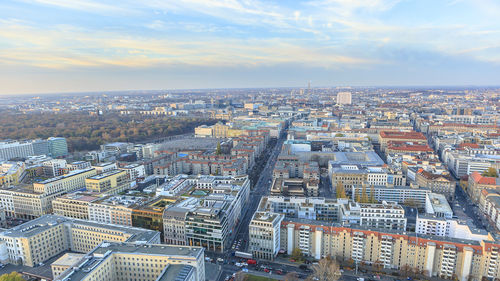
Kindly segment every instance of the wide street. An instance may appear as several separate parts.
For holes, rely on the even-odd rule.
[[[272,179],[272,172],[284,141],[282,136],[276,143],[270,152],[266,163],[262,170],[258,179],[251,190],[248,202],[243,208],[244,212],[236,229],[233,237],[235,241],[241,241],[240,251],[247,251],[249,238],[248,235],[248,230],[250,221],[254,213],[257,209],[259,203],[262,196],[269,194],[269,190]],[[240,269],[231,263],[240,260],[232,256],[233,249],[227,249],[224,254],[219,254],[207,253],[207,256],[214,258],[221,257],[224,259],[222,272],[219,280],[224,280],[225,277],[239,270]]]

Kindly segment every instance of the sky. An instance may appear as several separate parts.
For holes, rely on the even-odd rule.
[[[310,80],[312,86],[367,86],[500,85],[500,0],[318,0],[302,1],[280,0],[132,0],[1,0],[0,5],[0,94],[76,92],[87,91],[266,87],[305,87]]]

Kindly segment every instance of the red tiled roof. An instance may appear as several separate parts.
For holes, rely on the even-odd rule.
[[[459,150],[463,150],[465,147],[474,148],[479,148],[479,145],[475,143],[462,143],[460,144],[459,145]]]
[[[470,176],[473,180],[475,182],[479,184],[492,185],[496,185],[496,178],[492,177],[486,177],[477,172],[473,172]]]
[[[390,131],[381,131],[380,133],[380,137],[385,138],[405,139],[412,140],[426,140],[426,137],[420,132],[411,131],[411,132]]]

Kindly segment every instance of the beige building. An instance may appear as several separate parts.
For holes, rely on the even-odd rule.
[[[95,169],[89,168],[90,169],[76,170],[62,176],[56,177],[40,182],[33,184],[33,189],[29,188],[21,187],[0,190],[0,207],[5,208],[7,216],[32,219],[43,215],[52,213],[52,202],[59,196],[65,193],[77,190],[85,187],[85,179],[96,174]]]
[[[432,192],[442,194],[446,196],[448,200],[452,200],[454,196],[456,183],[450,175],[444,175],[434,174],[426,171],[422,169],[419,169],[416,174],[416,181],[419,186],[430,189]]]
[[[22,181],[26,174],[25,169],[26,171],[26,165],[22,162],[0,162],[0,187],[16,185]]]
[[[84,280],[115,280],[120,281],[124,280],[167,281],[205,281],[204,249],[200,247],[172,246],[166,245],[155,245],[153,244],[145,245],[130,243],[110,243],[106,242],[101,244],[80,260],[76,267],[67,271],[55,280],[71,280],[75,281]]]
[[[0,239],[6,242],[0,246],[5,248],[0,250],[8,253],[10,263],[23,265],[33,267],[65,251],[70,250],[74,252],[87,253],[104,241],[129,242],[154,243],[160,243],[160,232],[145,229],[102,224],[83,220],[71,219],[60,216],[50,215],[45,215],[41,217],[33,220],[0,233]]]
[[[120,170],[114,170],[106,172],[88,178],[85,180],[85,184],[87,191],[102,193],[112,194],[116,194],[126,190],[130,188],[130,184],[129,177],[126,171]]]
[[[74,191],[85,187],[85,179],[90,177],[96,175],[96,170],[92,168],[89,168],[81,170],[76,170],[72,171],[67,174],[60,176],[48,179],[44,181],[33,184],[33,188],[35,192],[39,193],[52,194],[60,194]]]
[[[99,199],[98,194],[77,192],[75,193],[71,193],[58,197],[54,200],[52,202],[53,213],[56,215],[64,216],[66,217],[80,219],[89,220],[89,205],[90,203]]]
[[[472,200],[477,203],[479,201],[481,194],[482,189],[491,189],[500,190],[500,178],[488,177],[483,176],[477,172],[472,172],[468,178],[468,182],[467,191]]]

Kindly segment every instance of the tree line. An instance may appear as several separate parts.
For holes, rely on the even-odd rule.
[[[4,114],[0,120],[0,139],[43,139],[54,136],[67,138],[69,151],[81,151],[98,149],[100,145],[109,142],[146,142],[158,138],[193,132],[194,128],[203,124],[213,125],[215,121],[201,118],[185,117],[185,118],[162,116],[128,115],[121,115],[117,113],[109,113],[97,116],[92,116],[87,112],[73,112],[69,113],[11,114]]]

